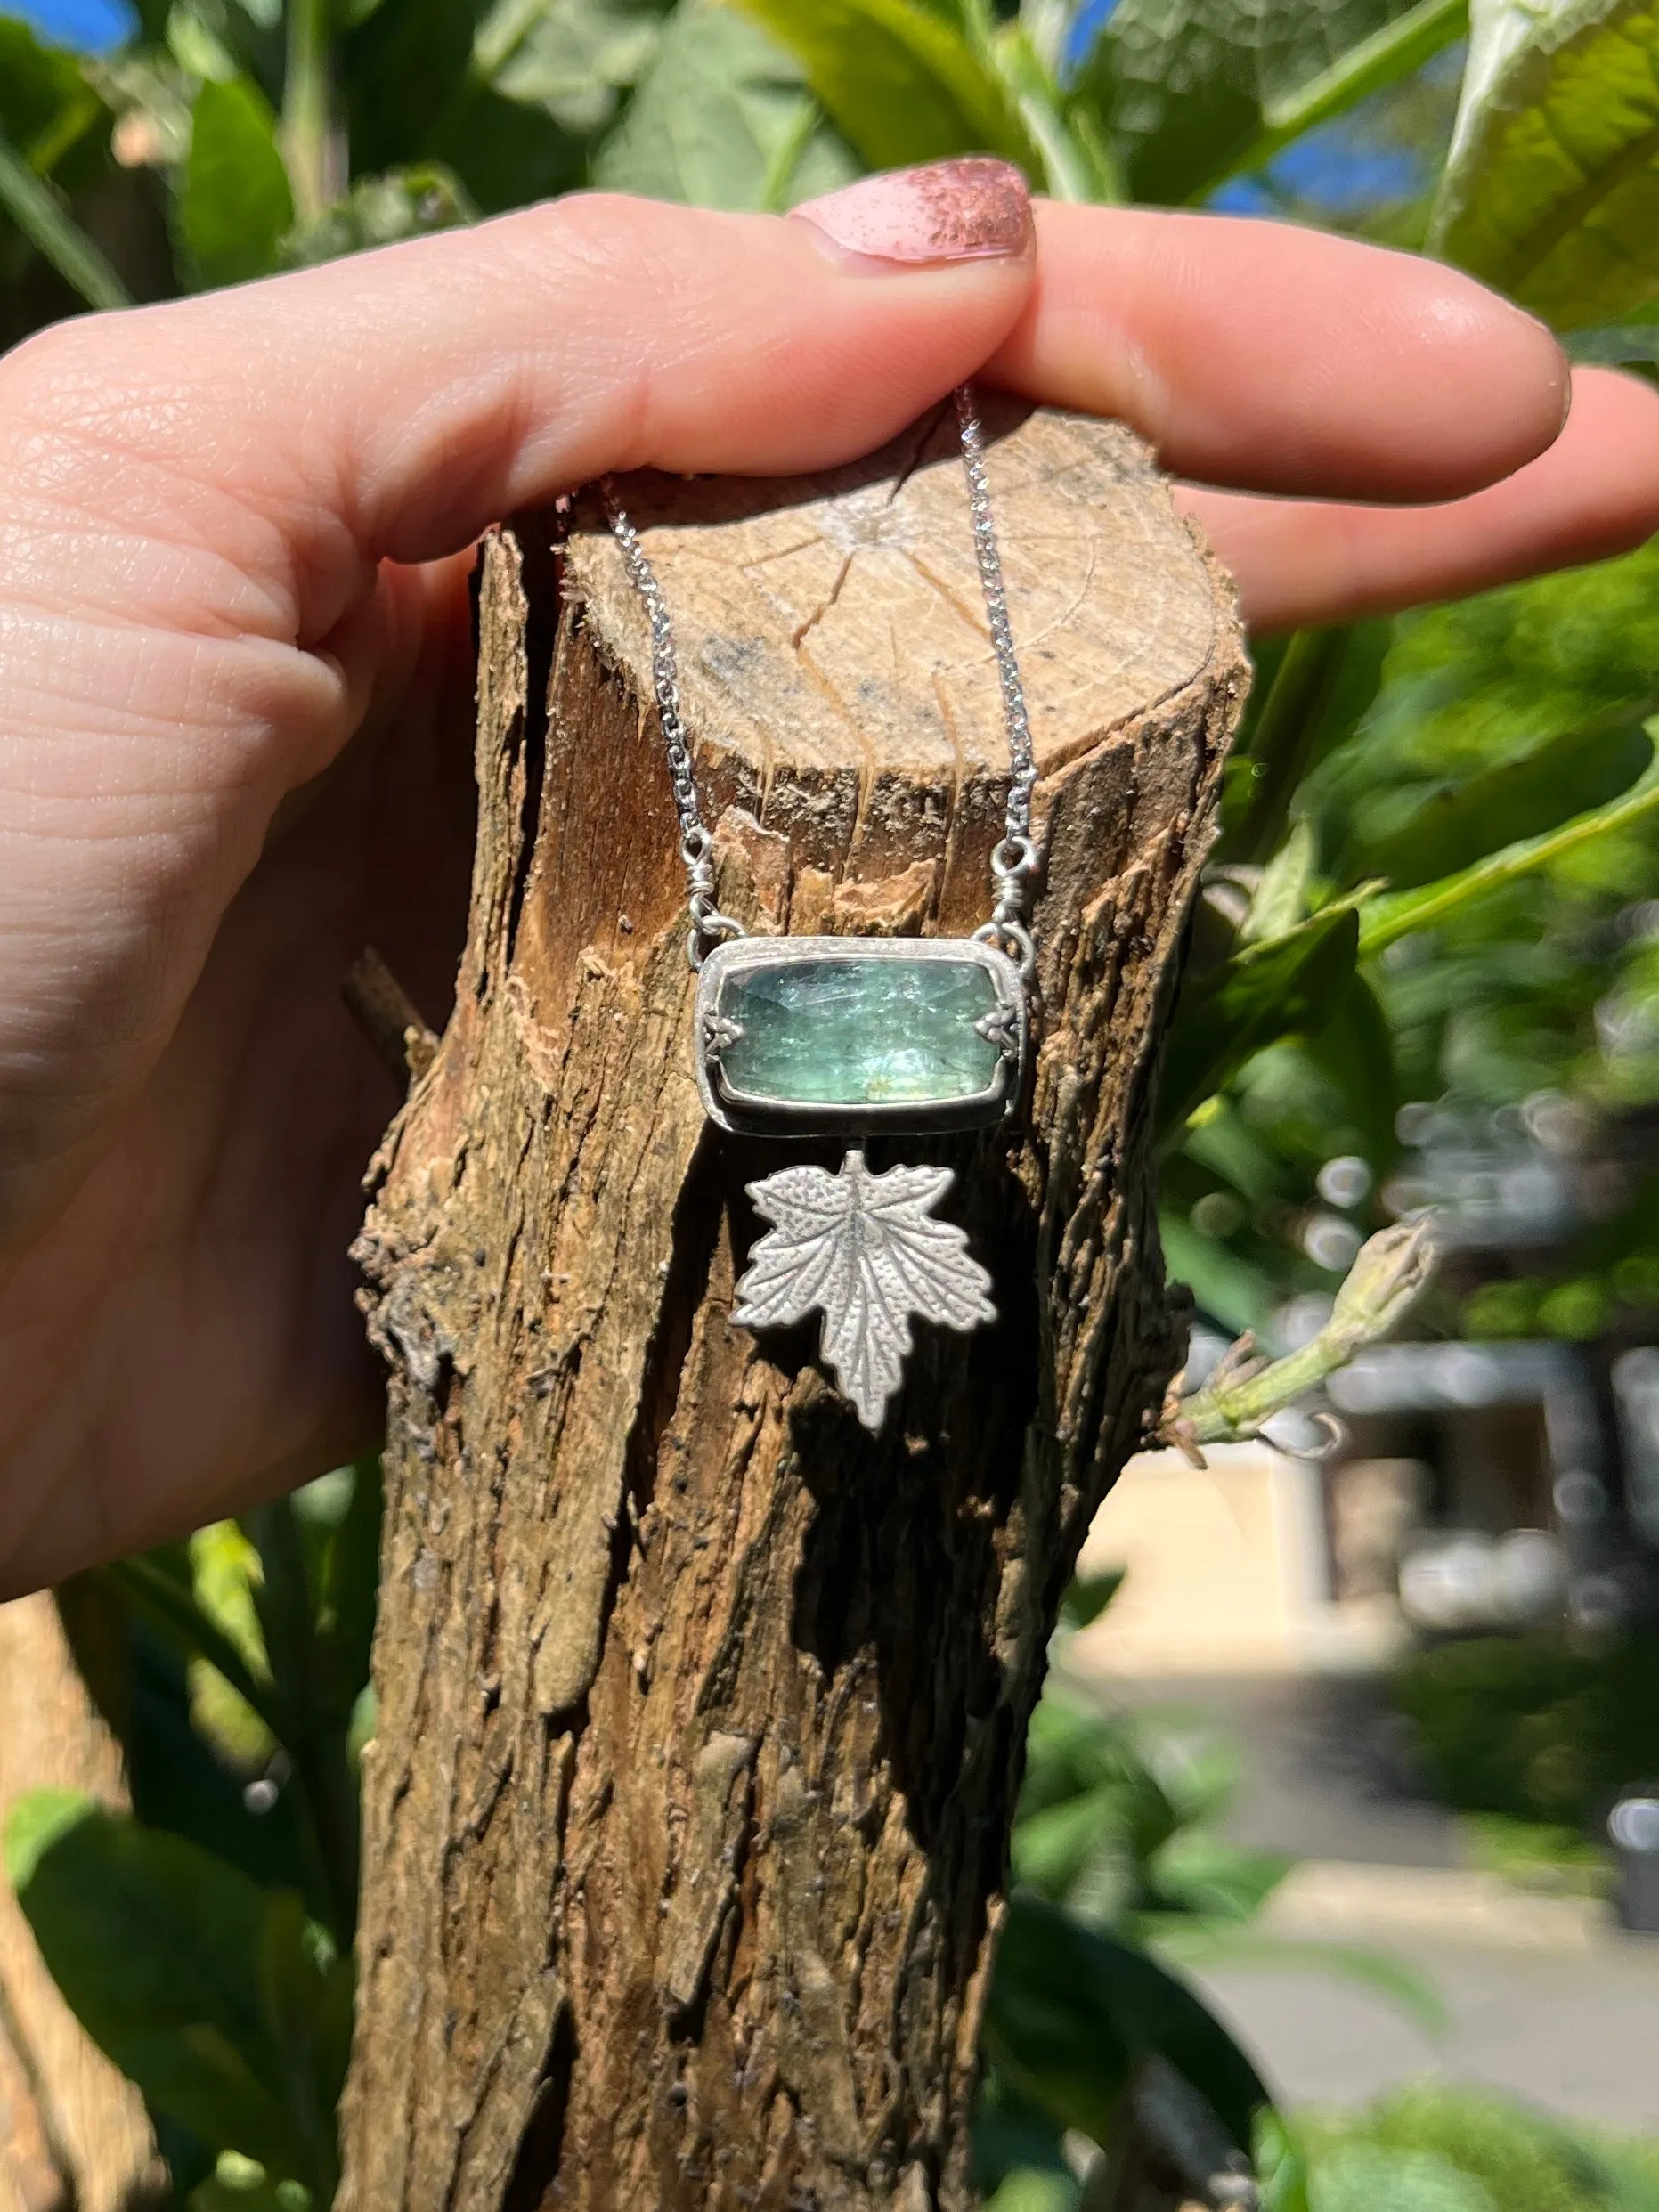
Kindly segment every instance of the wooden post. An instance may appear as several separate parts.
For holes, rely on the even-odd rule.
[[[681,865],[651,689],[646,621],[600,517],[582,510],[556,579],[544,535],[501,532],[483,552],[476,875],[455,1016],[379,1154],[361,1256],[370,1327],[392,1369],[376,1741],[369,1756],[358,2037],[346,2107],[346,2205],[359,2212],[968,2207],[974,2056],[1023,1743],[1058,1600],[1094,1506],[1156,1412],[1183,1334],[1167,1309],[1152,1218],[1150,1094],[1245,669],[1231,594],[1134,438],[1115,426],[992,407],[989,467],[1039,761],[1038,1049],[1029,1107],[1004,1131],[906,1148],[960,1169],[953,1213],[996,1273],[1003,1320],[969,1338],[924,1330],[904,1395],[874,1440],[825,1383],[812,1328],[759,1339],[728,1324],[734,1282],[759,1227],[742,1191],[778,1154],[707,1130],[694,1088]],[[675,615],[688,721],[716,838],[720,905],[767,932],[965,933],[984,918],[1007,764],[949,409],[866,462],[809,482],[631,480],[622,487]]]

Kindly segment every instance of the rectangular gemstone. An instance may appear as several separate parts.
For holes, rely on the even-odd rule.
[[[714,1055],[724,1095],[800,1108],[900,1110],[907,1105],[942,1107],[997,1094],[1001,1087],[1002,1041],[975,1026],[997,1013],[1002,1002],[996,974],[983,956],[940,951],[908,957],[885,945],[861,955],[842,946],[737,967],[721,977],[718,1000],[720,1038]]]

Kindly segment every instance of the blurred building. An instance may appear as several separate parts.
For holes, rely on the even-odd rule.
[[[1331,1379],[1321,1402],[1276,1421],[1260,1443],[1211,1452],[1206,1471],[1167,1452],[1134,1460],[1101,1515],[1086,1559],[1130,1569],[1123,1594],[1090,1639],[1092,1655],[1117,1672],[1152,1675],[1367,1668],[1417,1636],[1567,1623],[1603,1631],[1652,1613],[1659,1594],[1659,1350],[1641,1321],[1618,1313],[1587,1338],[1390,1342],[1367,1350]],[[1593,1128],[1570,1102],[1549,1096],[1484,1117],[1417,1107],[1403,1116],[1403,1163],[1383,1195],[1395,1216],[1432,1208],[1441,1239],[1440,1307],[1455,1313],[1484,1285],[1558,1271],[1568,1241],[1612,1211],[1659,1156],[1659,1125],[1649,1114]],[[1306,1342],[1330,1314],[1329,1298],[1298,1297],[1279,1311],[1272,1351]],[[1201,1382],[1226,1341],[1201,1322],[1194,1333],[1188,1382]],[[1327,1172],[1321,1192],[1335,1207],[1345,1198],[1343,1176]],[[1354,1177],[1354,1203],[1369,1194],[1369,1178]]]
[[[1659,1349],[1641,1340],[1651,1321],[1613,1305],[1581,1337],[1385,1344],[1362,1354],[1327,1387],[1342,1443],[1324,1467],[1334,1593],[1339,1598],[1387,1575],[1388,1542],[1396,1541],[1394,1582],[1406,1622],[1427,1632],[1533,1625],[1562,1618],[1588,1630],[1614,1628],[1652,1608],[1659,1574]],[[1659,1155],[1659,1128],[1646,1112],[1597,1125],[1568,1098],[1544,1093],[1520,1108],[1478,1115],[1411,1107],[1401,1118],[1406,1158],[1384,1195],[1395,1215],[1432,1208],[1441,1244],[1440,1299],[1459,1310],[1483,1288],[1559,1272],[1568,1245],[1618,1210]]]

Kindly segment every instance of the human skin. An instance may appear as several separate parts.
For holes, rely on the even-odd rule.
[[[339,980],[365,943],[377,944],[432,1014],[442,1014],[460,936],[469,840],[468,548],[491,520],[614,468],[769,473],[822,468],[874,447],[971,373],[1038,401],[1126,418],[1155,441],[1262,626],[1338,620],[1630,548],[1659,525],[1659,394],[1604,370],[1569,375],[1541,327],[1449,270],[1275,224],[1048,206],[1011,217],[1005,183],[995,223],[944,224],[937,258],[889,249],[867,202],[793,218],[727,216],[592,195],[226,293],[55,326],[0,360],[0,1590],[20,1591],[275,1493],[373,1440],[379,1385],[354,1310],[349,1261],[362,1170],[396,1096],[340,1004]],[[924,179],[931,207],[958,184]]]

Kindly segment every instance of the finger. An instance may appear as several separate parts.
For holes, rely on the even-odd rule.
[[[1177,500],[1200,521],[1216,553],[1236,579],[1246,619],[1259,632],[1342,621],[1466,595],[1548,570],[1608,557],[1637,548],[1659,529],[1659,393],[1639,379],[1603,369],[1575,370],[1572,411],[1561,437],[1541,456],[1499,484],[1448,504],[1418,508],[1388,508],[1264,499],[1200,488],[1183,488]]]
[[[1463,275],[1429,261],[1279,224],[1229,217],[1038,205],[1038,282],[1021,321],[986,372],[998,383],[1045,403],[1127,419],[1151,438],[1167,468],[1215,484],[1309,495],[1415,500],[1450,498],[1492,482],[1541,452],[1560,429],[1567,391],[1565,362],[1545,328]]]
[[[1017,174],[997,162],[960,162],[925,173],[947,199],[966,172],[967,227],[930,264],[843,250],[814,222],[719,214],[611,196],[581,196],[302,273],[155,310],[58,326],[0,364],[7,447],[23,473],[44,439],[60,487],[67,448],[99,464],[100,520],[200,539],[279,596],[266,625],[311,644],[333,626],[374,559],[420,562],[458,550],[501,514],[609,470],[636,466],[762,474],[813,468],[876,446],[976,367],[1012,325],[1032,280],[1030,209]],[[902,234],[905,192],[885,178],[887,230]],[[989,172],[1002,194],[977,232],[972,225]]]

